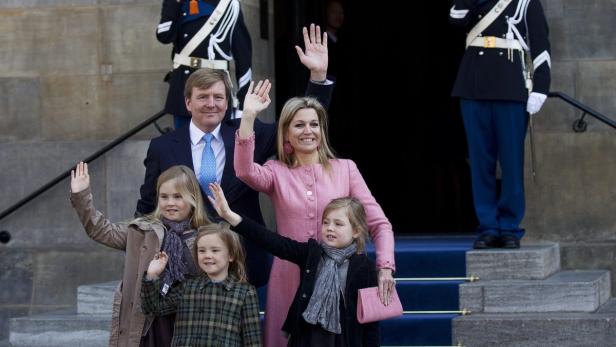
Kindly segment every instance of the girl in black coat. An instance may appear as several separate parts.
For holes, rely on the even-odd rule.
[[[230,223],[235,231],[278,257],[295,263],[300,267],[301,281],[283,327],[283,331],[289,334],[289,346],[366,346],[379,346],[379,322],[360,324],[356,318],[358,289],[378,286],[375,262],[366,256],[364,250],[367,228],[364,209],[360,202],[354,198],[349,197],[334,199],[324,209],[320,243],[313,239],[306,242],[299,242],[279,235],[266,229],[260,225],[231,211],[219,185],[211,183],[210,188],[214,196],[211,200],[219,215]]]

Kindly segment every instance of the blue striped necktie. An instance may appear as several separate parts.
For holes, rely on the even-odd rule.
[[[211,144],[213,137],[212,133],[206,133],[203,137],[205,144],[202,153],[200,170],[199,175],[199,182],[203,189],[207,195],[211,196],[212,194],[209,188],[209,184],[217,181],[216,168],[216,160]]]

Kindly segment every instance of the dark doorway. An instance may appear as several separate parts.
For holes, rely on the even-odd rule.
[[[451,4],[447,1],[414,1],[403,6],[394,1],[369,3],[348,0],[340,2],[344,8],[344,23],[338,34],[335,50],[330,47],[330,54],[336,55],[329,60],[336,62],[336,88],[330,111],[330,140],[340,157],[353,159],[358,165],[372,192],[390,219],[397,233],[471,232],[476,226],[472,202],[465,136],[457,100],[449,96],[463,51],[464,33],[459,32],[448,23],[448,14]],[[289,97],[302,94],[309,76],[298,60],[292,45],[301,43],[300,27],[314,22],[324,26],[327,1],[293,0],[275,0],[275,12],[277,107],[278,111]]]

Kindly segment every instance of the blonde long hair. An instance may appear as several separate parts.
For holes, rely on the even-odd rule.
[[[182,197],[191,207],[190,221],[192,229],[197,229],[201,226],[206,225],[211,223],[205,211],[204,204],[199,184],[193,171],[185,165],[177,165],[171,167],[160,174],[158,178],[156,187],[157,195],[156,209],[146,218],[156,221],[161,221],[162,215],[158,202],[161,185],[167,182],[172,181],[176,190],[179,192]]]
[[[233,275],[239,282],[246,283],[248,282],[245,262],[245,252],[240,240],[238,234],[232,231],[229,224],[225,222],[221,222],[219,223],[212,223],[200,227],[194,243],[193,251],[195,260],[198,259],[197,255],[198,241],[203,237],[207,235],[218,235],[228,249],[229,255],[233,260],[233,261],[229,263],[229,275]]]
[[[278,159],[284,163],[289,167],[296,167],[298,164],[297,159],[294,153],[289,154],[285,153],[284,148],[285,138],[288,132],[290,124],[299,110],[309,108],[315,110],[317,115],[321,134],[321,140],[317,151],[319,163],[325,167],[323,168],[330,169],[329,159],[337,159],[329,144],[328,135],[328,121],[327,112],[320,102],[316,99],[311,97],[293,97],[284,104],[278,123],[277,136],[277,149]]]

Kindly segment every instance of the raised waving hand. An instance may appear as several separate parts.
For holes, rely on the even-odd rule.
[[[151,280],[156,279],[161,275],[165,268],[168,262],[169,258],[167,254],[163,250],[162,252],[157,253],[150,263],[147,270],[147,278]]]
[[[83,162],[79,162],[74,170],[71,170],[71,192],[76,193],[80,192],[86,189],[90,186],[90,178],[88,172],[88,168],[87,164]]]
[[[317,25],[311,24],[309,28],[304,27],[302,31],[303,32],[304,44],[305,49],[303,52],[300,46],[295,46],[297,53],[302,64],[308,68],[311,72],[310,79],[314,81],[325,81],[327,73],[328,63],[327,33],[321,34],[321,28]]]
[[[269,92],[271,88],[271,83],[267,79],[264,81],[259,81],[255,86],[253,81],[251,81],[246,95],[244,101],[244,107],[239,130],[239,134],[240,138],[248,138],[254,132],[254,122],[258,113],[266,109],[272,101],[269,96]]]
[[[271,102],[269,95],[269,91],[271,90],[271,85],[270,81],[266,79],[266,80],[258,82],[255,87],[254,82],[255,81],[251,81],[244,101],[244,106],[243,113],[242,117],[246,116],[253,117],[260,112],[264,110],[268,107]]]
[[[229,206],[223,191],[221,187],[218,183],[210,183],[209,186],[210,190],[213,194],[213,197],[208,195],[208,198],[215,209],[219,216],[226,220],[230,225],[235,226],[239,224],[242,220],[241,216],[231,210]]]

